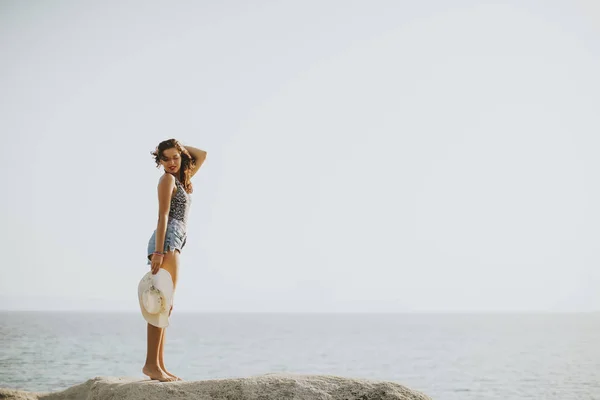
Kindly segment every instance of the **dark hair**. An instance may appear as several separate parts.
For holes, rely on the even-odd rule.
[[[191,194],[193,191],[193,187],[191,181],[190,171],[195,165],[195,161],[184,147],[175,139],[169,139],[159,143],[155,150],[151,152],[154,157],[158,169],[161,165],[160,161],[165,150],[173,148],[177,149],[180,153],[182,159],[181,162],[181,167],[179,171],[179,180],[182,184],[186,192]]]

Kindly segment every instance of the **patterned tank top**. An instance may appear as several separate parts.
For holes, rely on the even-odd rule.
[[[177,179],[175,179],[177,189],[175,194],[172,196],[170,204],[169,217],[180,221],[187,225],[187,221],[189,213],[191,202],[191,196],[185,190],[182,183]]]

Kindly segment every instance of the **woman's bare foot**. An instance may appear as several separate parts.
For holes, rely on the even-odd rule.
[[[157,366],[151,366],[145,365],[142,370],[143,373],[148,376],[153,380],[157,380],[161,382],[169,382],[177,380],[177,378],[173,376],[168,375],[164,372]]]
[[[171,373],[167,371],[165,367],[163,367],[165,366],[161,367],[162,371],[169,376],[175,378],[176,381],[182,381],[184,380]]]

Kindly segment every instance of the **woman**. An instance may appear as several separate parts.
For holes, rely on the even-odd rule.
[[[160,143],[152,154],[159,169],[162,164],[165,174],[160,177],[158,185],[158,193],[159,207],[157,227],[149,240],[148,249],[148,263],[151,267],[152,274],[156,274],[161,267],[169,272],[172,278],[174,291],[176,286],[179,266],[179,255],[186,242],[187,232],[187,222],[191,201],[190,193],[194,192],[190,180],[200,168],[207,156],[205,151],[188,146],[184,147],[176,139],[170,139]],[[148,323],[147,330],[147,357],[142,372],[152,379],[164,382],[182,380],[167,371],[164,362],[165,328],[160,328]],[[169,317],[173,308],[171,304]]]

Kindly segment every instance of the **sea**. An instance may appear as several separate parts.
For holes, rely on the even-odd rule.
[[[319,374],[396,382],[440,400],[600,400],[600,313],[445,314],[259,313],[174,313],[166,333],[165,362],[167,369],[187,381],[255,376],[268,373]],[[98,376],[144,378],[141,369],[145,361],[147,326],[140,313],[0,311],[0,387],[40,392],[56,392]]]

